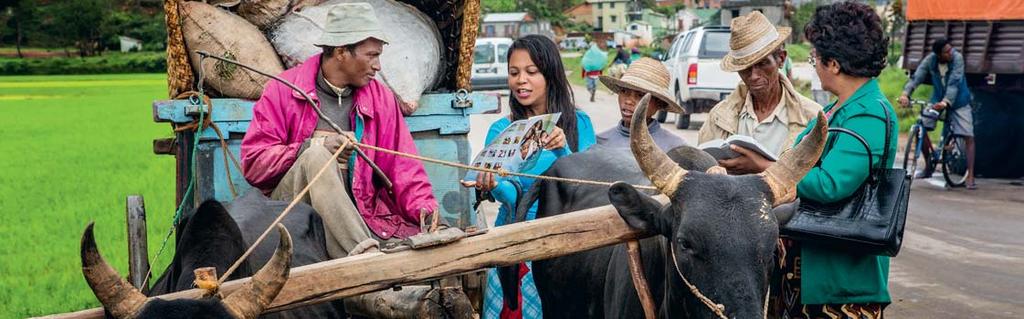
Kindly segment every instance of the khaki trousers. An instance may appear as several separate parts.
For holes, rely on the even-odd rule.
[[[313,207],[322,218],[325,234],[327,252],[331,259],[346,257],[359,243],[372,238],[369,230],[351,199],[344,180],[337,162],[331,160],[332,154],[325,148],[319,145],[311,145],[299,155],[295,162],[271,194],[271,198],[276,200],[289,201],[293,200],[317,173],[326,162],[331,161],[327,171],[313,184],[310,190],[302,200]]]

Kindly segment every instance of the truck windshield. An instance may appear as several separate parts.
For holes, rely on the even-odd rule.
[[[698,57],[702,59],[707,58],[711,58],[716,59],[724,57],[729,50],[729,45],[730,33],[727,31],[711,31],[705,33],[701,46]]]

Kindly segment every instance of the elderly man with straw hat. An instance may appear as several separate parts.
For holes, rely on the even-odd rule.
[[[808,122],[821,110],[821,106],[797,92],[787,77],[778,71],[788,56],[782,45],[792,32],[789,27],[774,27],[762,13],[755,11],[747,15],[734,18],[731,23],[730,50],[722,60],[721,67],[724,71],[738,72],[742,81],[728,97],[713,107],[699,133],[697,142],[702,143],[716,139],[725,139],[733,135],[751,136],[770,151],[777,155],[791,147],[796,136],[805,129]],[[733,145],[732,149],[741,155],[731,159],[720,160],[719,164],[731,174],[745,174],[763,171],[771,162],[754,151]]]
[[[293,200],[308,183],[312,187],[303,199],[314,207],[323,220],[328,254],[330,258],[341,258],[375,246],[379,241],[405,238],[419,233],[421,216],[433,214],[438,206],[423,166],[419,161],[364,149],[365,157],[353,155],[350,145],[315,183],[313,178],[350,136],[365,144],[411,154],[418,152],[400,111],[396,96],[373,77],[381,69],[380,56],[388,38],[380,25],[372,7],[365,3],[347,3],[330,7],[322,36],[314,43],[324,51],[280,75],[306,93],[323,112],[321,117],[301,94],[276,81],[270,81],[254,107],[252,120],[241,145],[243,173],[248,182],[276,200]],[[387,186],[380,175],[384,175],[391,185]],[[368,161],[372,161],[379,169],[372,167]]]
[[[608,75],[599,77],[603,84],[618,95],[618,104],[622,118],[617,126],[612,128],[597,135],[597,143],[604,146],[618,148],[629,148],[630,123],[638,102],[646,94],[651,94],[653,98],[647,115],[649,131],[655,142],[661,149],[668,151],[679,146],[688,145],[682,138],[661,128],[659,123],[653,120],[653,116],[660,110],[682,114],[686,113],[671,96],[668,89],[670,78],[668,71],[662,63],[650,58],[641,58],[631,64],[619,79]]]

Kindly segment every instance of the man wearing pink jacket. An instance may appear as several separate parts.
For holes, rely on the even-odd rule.
[[[373,77],[381,69],[380,56],[387,39],[380,28],[372,7],[364,3],[338,5],[330,9],[323,34],[316,43],[324,52],[279,75],[307,93],[321,108],[329,121],[320,118],[302,95],[275,81],[269,81],[254,108],[252,120],[241,146],[244,175],[249,183],[278,200],[292,200],[341,146],[346,138],[332,129],[331,122],[361,142],[379,147],[413,154],[417,151],[394,94]],[[437,203],[421,162],[364,148],[362,152],[381,169],[393,185],[389,190],[363,158],[355,156],[350,146],[313,185],[304,200],[311,204],[323,219],[330,258],[340,258],[375,245],[378,240],[401,239],[420,233],[419,221],[421,216],[437,212]]]

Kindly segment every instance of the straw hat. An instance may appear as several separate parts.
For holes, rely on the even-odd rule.
[[[681,114],[685,114],[684,110],[671,96],[668,89],[670,80],[670,76],[665,66],[659,61],[645,57],[631,63],[620,79],[606,75],[601,75],[600,80],[604,85],[617,94],[624,88],[634,90],[645,93],[650,93],[653,97],[661,100],[667,104],[667,111]]]
[[[319,46],[329,46],[338,47],[358,43],[369,38],[374,38],[387,43],[388,39],[380,27],[375,11],[368,3],[344,3],[331,6],[328,10],[327,19],[320,38],[312,44]]]
[[[728,72],[736,72],[748,68],[773,52],[788,38],[792,30],[788,27],[775,27],[761,12],[755,11],[747,15],[734,18],[731,22],[730,50],[721,62],[721,69]]]

